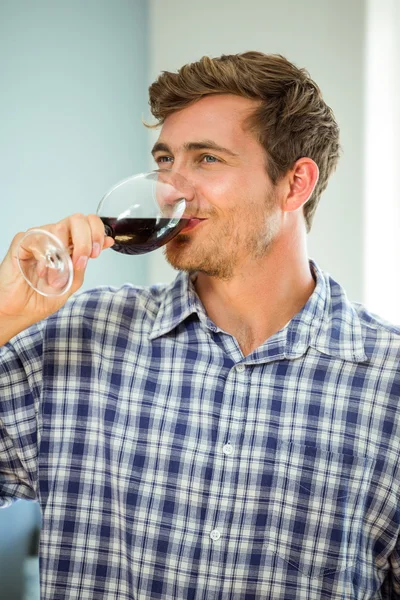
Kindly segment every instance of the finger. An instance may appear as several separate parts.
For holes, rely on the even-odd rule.
[[[74,269],[72,285],[68,293],[69,296],[73,295],[83,284],[84,280],[85,272],[84,270],[80,270]]]
[[[11,256],[16,257],[17,255],[17,251],[20,245],[20,243],[22,239],[26,234],[26,232],[19,232],[13,238],[9,248],[9,252]]]
[[[115,242],[114,238],[113,238],[109,236],[105,236],[104,240],[103,249],[107,249],[113,246]]]
[[[90,255],[91,258],[97,258],[100,254],[104,247],[106,235],[105,234],[104,224],[98,216],[94,214],[87,215],[87,217],[90,228],[91,228],[93,245],[92,246],[92,251]]]
[[[40,254],[37,258],[33,252],[37,262],[30,262],[31,267],[29,273],[24,269],[25,274],[27,275],[30,282],[34,284],[35,288],[40,287],[41,291],[51,294],[56,290],[61,290],[67,286],[70,276],[68,265],[64,263],[61,256],[47,257]],[[29,264],[25,267],[29,269]]]
[[[70,223],[70,218],[72,217],[68,217],[54,224],[44,226],[40,226],[40,230],[46,230],[53,234],[59,241],[64,248],[68,249],[72,244],[72,237]]]
[[[69,272],[60,272],[54,269],[46,269],[46,271],[43,275],[43,277],[46,277],[46,282],[50,290],[61,290],[67,286],[69,279]]]
[[[46,276],[47,272],[47,268],[46,259],[44,258],[39,258],[39,259],[36,264],[36,273],[38,278],[43,278]]]
[[[37,229],[30,229],[25,232],[19,233],[15,236],[10,247],[10,250],[13,257],[19,257],[21,261],[30,260],[34,257],[37,261],[43,256],[42,245],[43,238],[41,233],[36,233]]]
[[[77,213],[67,219],[67,223],[69,227],[70,237],[70,244],[72,244],[72,262],[76,270],[84,271],[87,265],[88,260],[92,252],[93,243],[92,238],[92,231],[88,219],[84,215]]]

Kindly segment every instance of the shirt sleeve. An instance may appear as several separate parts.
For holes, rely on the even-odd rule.
[[[42,358],[43,340],[42,331],[44,326],[43,322],[30,328],[16,337],[9,343],[0,349],[0,508],[8,505],[18,499],[35,499],[37,490],[37,480],[40,415],[39,405],[42,383]]]
[[[391,600],[400,600],[400,539],[398,539],[397,543],[389,558],[389,562],[390,568],[386,579],[384,583],[383,588],[385,589],[386,595],[381,597],[386,597]]]

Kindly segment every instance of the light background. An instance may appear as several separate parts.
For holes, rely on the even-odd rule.
[[[0,187],[3,226],[0,241],[0,257],[4,255],[14,234],[27,228],[53,222],[75,212],[94,213],[104,193],[119,180],[147,168],[146,143],[147,133],[141,122],[142,116],[147,110],[148,48],[148,9],[146,0],[69,0],[65,3],[58,0],[0,0]],[[141,257],[131,260],[114,252],[106,252],[98,260],[89,262],[85,287],[101,284],[121,285],[126,281],[143,281],[146,277],[146,260]]]

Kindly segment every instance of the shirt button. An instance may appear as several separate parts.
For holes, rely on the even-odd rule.
[[[237,364],[239,365],[235,365],[237,366],[235,367],[237,372],[243,372],[245,369],[245,365],[241,364]]]
[[[221,535],[220,531],[216,529],[214,529],[210,534],[210,538],[214,541],[216,541],[220,539]]]
[[[223,446],[223,453],[228,456],[232,455],[233,453],[233,446],[229,443],[228,443]]]

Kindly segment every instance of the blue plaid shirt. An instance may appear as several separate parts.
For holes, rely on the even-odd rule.
[[[318,285],[303,309],[282,329],[246,358],[235,340],[209,320],[188,276],[181,273],[171,286],[104,288],[77,295],[56,314],[13,339],[0,353],[0,501],[4,505],[17,498],[37,499],[42,507],[41,571],[43,600],[149,600],[243,600],[400,599],[400,406],[400,331],[367,313],[362,306],[350,304],[340,286],[311,263]]]

